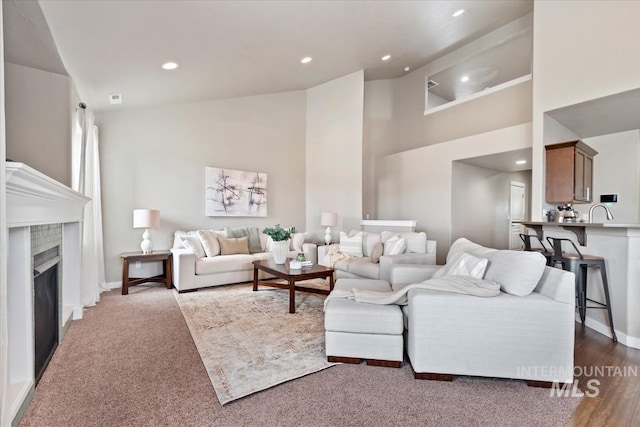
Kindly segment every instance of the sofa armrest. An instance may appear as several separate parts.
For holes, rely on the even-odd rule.
[[[572,272],[546,266],[542,276],[537,285],[534,291],[552,299],[558,302],[569,304],[571,305],[575,304],[575,274]]]
[[[317,264],[327,266],[325,267],[330,267],[330,266],[324,263],[326,254],[332,246],[333,246],[338,244],[332,244],[330,245],[318,245],[317,248]]]
[[[431,265],[421,265],[397,264],[392,266],[391,271],[390,282],[394,291],[398,290],[409,284],[418,283],[432,278],[433,274],[443,266]]]
[[[427,254],[407,253],[406,254],[392,255],[385,255],[380,257],[380,279],[390,281],[391,271],[391,267],[397,264],[408,264],[431,265],[435,264],[435,254],[425,253]]]
[[[178,291],[191,289],[195,288],[195,267],[196,255],[187,249],[171,249],[173,266],[173,282],[174,286]]]
[[[306,258],[306,260],[311,261],[315,264],[319,263],[318,262],[318,248],[316,244],[312,243],[303,243],[302,248]]]

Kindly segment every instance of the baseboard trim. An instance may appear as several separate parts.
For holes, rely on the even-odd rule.
[[[611,332],[611,328],[603,323],[586,316],[585,321],[585,326],[589,327],[589,328],[610,338],[612,337]],[[616,335],[619,343],[631,348],[640,349],[640,338],[636,337],[630,336],[622,332],[615,328]],[[577,312],[575,319],[576,323],[582,323]]]
[[[116,281],[114,282],[106,282],[104,283],[104,287],[110,290],[122,288],[122,282],[120,281]]]

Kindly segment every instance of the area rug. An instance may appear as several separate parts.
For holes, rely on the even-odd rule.
[[[324,342],[323,306],[324,296],[296,291],[296,313],[289,314],[288,290],[263,287],[253,293],[251,284],[243,284],[204,289],[191,293],[175,294],[181,310],[219,400],[222,405],[251,394],[299,377],[322,370],[335,364],[326,361]]]

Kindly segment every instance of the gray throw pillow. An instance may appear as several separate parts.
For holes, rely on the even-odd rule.
[[[262,252],[262,246],[260,240],[260,232],[258,227],[241,227],[235,228],[225,227],[225,233],[228,238],[235,238],[248,237],[248,247],[249,253],[257,253]]]

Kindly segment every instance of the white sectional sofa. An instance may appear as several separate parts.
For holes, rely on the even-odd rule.
[[[203,246],[198,248],[199,237],[196,231],[175,231],[174,242],[171,251],[173,255],[173,285],[179,292],[183,292],[205,287],[245,282],[253,280],[253,261],[273,258],[270,249],[270,238],[260,232],[260,251],[246,254],[234,254],[207,256]],[[304,233],[299,233],[291,240],[289,257],[294,257],[300,252],[304,252],[308,258],[315,261],[316,245],[302,243],[304,239]],[[216,233],[220,237],[227,236],[224,230],[197,230]],[[260,270],[260,279],[268,277]],[[190,247],[185,247],[185,241]]]
[[[489,260],[484,278],[501,284],[501,292],[497,297],[483,298],[460,294],[414,289],[408,292],[408,305],[403,307],[406,329],[406,350],[416,376],[428,374],[463,375],[520,379],[531,381],[573,383],[575,311],[575,279],[573,273],[547,266],[543,256],[535,252],[510,251],[487,248],[464,239],[458,239],[451,247],[447,257],[447,263],[460,251]],[[391,276],[392,289],[397,290],[410,283],[416,283],[431,278],[439,266],[398,266],[393,269]]]
[[[318,263],[327,266],[332,266],[336,271],[336,278],[359,278],[389,280],[392,266],[398,264],[421,264],[432,265],[436,263],[436,252],[437,242],[433,240],[428,240],[425,232],[398,232],[385,231],[377,233],[353,230],[349,234],[341,233],[341,243],[328,246],[318,246],[317,253]],[[353,243],[361,240],[361,251],[350,251],[348,259],[341,259],[345,257],[332,258],[337,261],[333,262],[326,256],[329,251],[339,252],[353,249],[346,249],[345,240]],[[400,249],[400,253],[390,255],[386,249],[391,246],[390,239],[394,239]],[[374,253],[374,248],[380,242],[384,252],[377,258]]]
[[[377,305],[339,297],[328,300],[325,309],[325,324],[328,358],[339,361],[357,363],[362,359],[386,366],[399,366],[404,345],[416,378],[452,380],[454,375],[493,377],[528,380],[529,385],[549,385],[555,381],[562,383],[573,383],[573,370],[575,314],[575,282],[573,273],[545,266],[546,259],[539,253],[486,248],[464,239],[459,239],[451,246],[445,267],[432,265],[394,265],[391,272],[391,284],[381,280],[339,279],[333,292],[355,289],[374,291],[406,293],[407,305]],[[482,297],[459,293],[422,289],[401,290],[407,286],[431,279],[437,271],[448,276],[470,275],[501,285],[496,296]],[[404,339],[399,333],[404,324]]]

